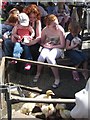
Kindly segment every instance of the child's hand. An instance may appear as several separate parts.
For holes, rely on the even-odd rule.
[[[21,36],[18,35],[17,37],[17,41],[20,42],[21,42]]]
[[[33,38],[32,36],[29,36],[29,37],[30,42]]]
[[[14,37],[19,40],[20,39],[22,38],[18,35],[16,34],[15,33]]]
[[[78,45],[80,44],[76,43],[72,46],[75,48],[79,46]]]

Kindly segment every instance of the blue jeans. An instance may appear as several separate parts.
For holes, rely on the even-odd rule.
[[[67,49],[66,54],[71,60],[74,65],[77,65],[88,60],[86,54],[85,53],[81,51],[72,50],[68,50]]]
[[[3,43],[3,49],[5,56],[13,57],[11,56],[13,56],[13,52],[14,44],[11,40],[10,38],[6,39],[5,39]]]
[[[32,58],[31,52],[30,51],[30,47],[26,45],[21,45],[23,49],[23,53],[24,59],[26,59],[31,60]]]
[[[3,49],[5,56],[13,57],[13,52],[15,43],[12,42],[10,38],[9,38],[5,40],[4,39],[3,45]],[[31,52],[30,51],[30,47],[25,45],[21,45],[23,48],[23,58],[26,59],[31,60],[32,58]]]

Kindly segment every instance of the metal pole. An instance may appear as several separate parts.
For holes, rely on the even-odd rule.
[[[6,96],[6,100],[7,108],[7,114],[8,120],[11,120],[12,118],[12,107],[10,97],[9,92],[7,92],[5,96]]]

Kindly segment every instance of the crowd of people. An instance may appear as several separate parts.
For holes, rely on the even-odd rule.
[[[70,10],[66,3],[64,2],[59,2],[56,6],[50,2],[48,2],[48,6],[45,10],[41,5],[33,3],[27,5],[20,11],[16,8],[11,9],[9,12],[9,16],[6,21],[2,24],[2,29],[3,49],[5,56],[20,58],[37,61],[42,62],[46,62],[55,65],[57,64],[56,59],[61,57],[62,59],[64,56],[64,49],[66,49],[67,56],[71,59],[73,63],[75,68],[79,68],[82,64],[84,70],[82,74],[86,80],[88,78],[87,65],[87,56],[83,53],[81,49],[82,39],[80,35],[80,31],[81,29],[78,21],[72,21],[72,19],[70,16]],[[57,88],[60,84],[60,78],[58,68],[52,67],[51,68],[55,78],[54,84],[52,86],[53,88]],[[34,76],[33,82],[37,82],[40,76],[43,65],[37,65],[37,71],[35,77]],[[73,78],[78,81],[80,80],[78,72],[74,70],[75,71],[72,71]],[[65,35],[65,30],[66,23],[68,26],[69,33],[66,37]],[[25,65],[25,70],[30,70],[31,66],[28,62]],[[40,46],[41,47],[42,47],[41,51],[39,51]],[[16,63],[15,60],[14,63]]]

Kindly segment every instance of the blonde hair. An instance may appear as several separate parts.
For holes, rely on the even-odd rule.
[[[49,14],[51,15],[47,15],[44,20],[45,20],[45,24],[47,25],[51,25],[50,24],[57,19],[57,17],[53,14]]]

